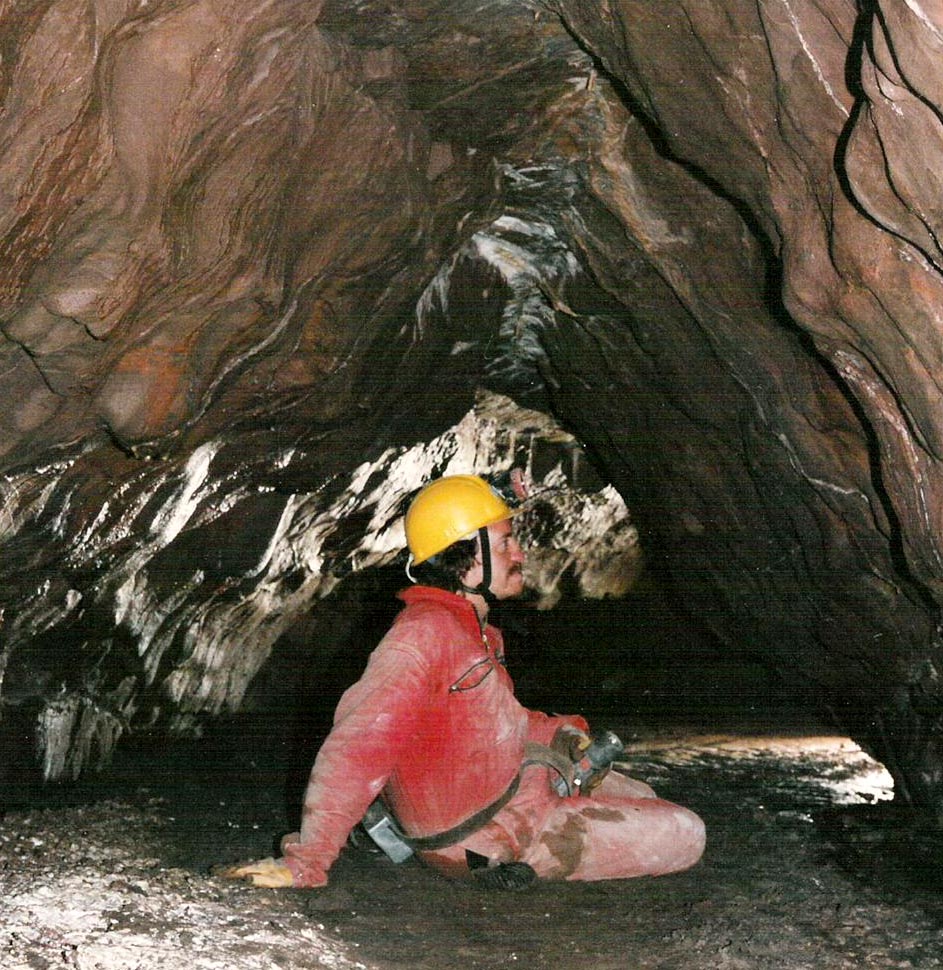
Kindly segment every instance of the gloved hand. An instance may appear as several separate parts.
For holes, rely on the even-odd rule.
[[[584,752],[592,742],[591,737],[577,727],[566,724],[557,729],[551,742],[550,748],[565,756],[574,763],[579,762]]]
[[[227,879],[244,880],[255,886],[265,888],[287,888],[293,885],[293,874],[284,863],[271,857],[256,861],[234,866],[224,867],[214,871],[214,874]]]

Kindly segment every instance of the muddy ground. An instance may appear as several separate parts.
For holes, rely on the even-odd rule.
[[[0,829],[0,965],[7,969],[76,967],[85,970],[240,970],[244,968],[357,968],[437,970],[474,967],[718,970],[765,968],[808,970],[943,966],[943,901],[938,836],[887,799],[889,779],[858,747],[827,730],[761,718],[680,724],[609,721],[629,743],[635,771],[661,794],[695,809],[706,819],[710,840],[704,860],[690,872],[654,879],[588,884],[543,884],[523,893],[495,895],[447,881],[413,862],[397,866],[357,848],[345,850],[326,889],[273,891],[220,881],[210,874],[212,865],[265,856],[288,826],[285,769],[262,745],[249,757],[240,737],[224,743],[183,746],[147,759],[140,749],[100,780],[69,788],[8,787]]]

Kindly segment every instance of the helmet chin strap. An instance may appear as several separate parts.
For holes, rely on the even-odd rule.
[[[498,604],[498,599],[491,590],[492,574],[492,562],[489,535],[487,527],[483,527],[478,530],[479,543],[482,565],[482,579],[477,587],[462,586],[463,591],[482,596],[490,608]]]

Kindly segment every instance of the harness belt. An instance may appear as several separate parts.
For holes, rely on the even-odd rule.
[[[415,851],[432,851],[456,844],[483,827],[508,803],[518,790],[521,777],[518,772],[504,793],[492,803],[474,814],[457,826],[436,835],[424,837],[414,837],[402,835],[403,841]]]
[[[546,746],[530,741],[525,746],[524,756],[521,767],[504,793],[491,803],[454,827],[432,836],[414,837],[405,834],[382,799],[376,799],[368,809],[363,821],[364,828],[394,861],[402,861],[414,852],[433,851],[456,844],[482,828],[513,798],[519,787],[523,770],[530,765],[543,765],[557,772],[570,788],[574,767],[568,758]],[[401,847],[385,844],[391,842],[399,842]]]

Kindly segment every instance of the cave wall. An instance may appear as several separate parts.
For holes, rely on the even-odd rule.
[[[654,17],[645,4],[593,5],[574,3],[557,8],[634,108],[635,123],[618,132],[618,157],[632,159],[628,178],[600,152],[601,171],[592,181],[606,210],[630,226],[659,282],[682,307],[653,309],[633,335],[640,373],[672,373],[665,396],[681,413],[666,419],[664,398],[657,402],[654,420],[662,439],[693,413],[695,420],[677,434],[680,453],[697,450],[690,468],[679,476],[677,461],[653,477],[669,487],[666,545],[684,577],[712,575],[708,595],[721,591],[721,625],[732,612],[769,642],[769,654],[822,686],[840,720],[868,739],[898,775],[898,788],[920,801],[939,783],[936,743],[926,732],[938,716],[940,534],[936,437],[938,424],[939,281],[930,244],[935,179],[926,178],[934,141],[927,55],[938,43],[938,27],[909,4],[667,4]],[[625,286],[625,275],[601,246],[589,257],[611,293]],[[712,397],[728,417],[713,427],[705,418]],[[627,299],[637,317],[645,283]],[[624,486],[639,514],[647,502]],[[701,493],[693,501],[677,494],[692,485]],[[727,571],[737,559],[755,567]]]
[[[937,238],[941,90],[937,66],[943,17],[903,2],[488,0],[356,0],[153,0],[149,3],[16,0],[0,8],[0,372],[7,405],[0,417],[1,719],[29,721],[50,775],[81,772],[137,724],[162,719],[177,729],[238,705],[275,645],[350,574],[394,562],[402,546],[396,517],[426,474],[526,463],[555,497],[561,542],[536,529],[531,580],[551,604],[562,568],[579,572],[584,596],[616,592],[635,569],[637,526],[650,566],[731,650],[755,653],[880,755],[913,800],[936,807],[943,793],[938,747],[941,567],[940,253]]]

